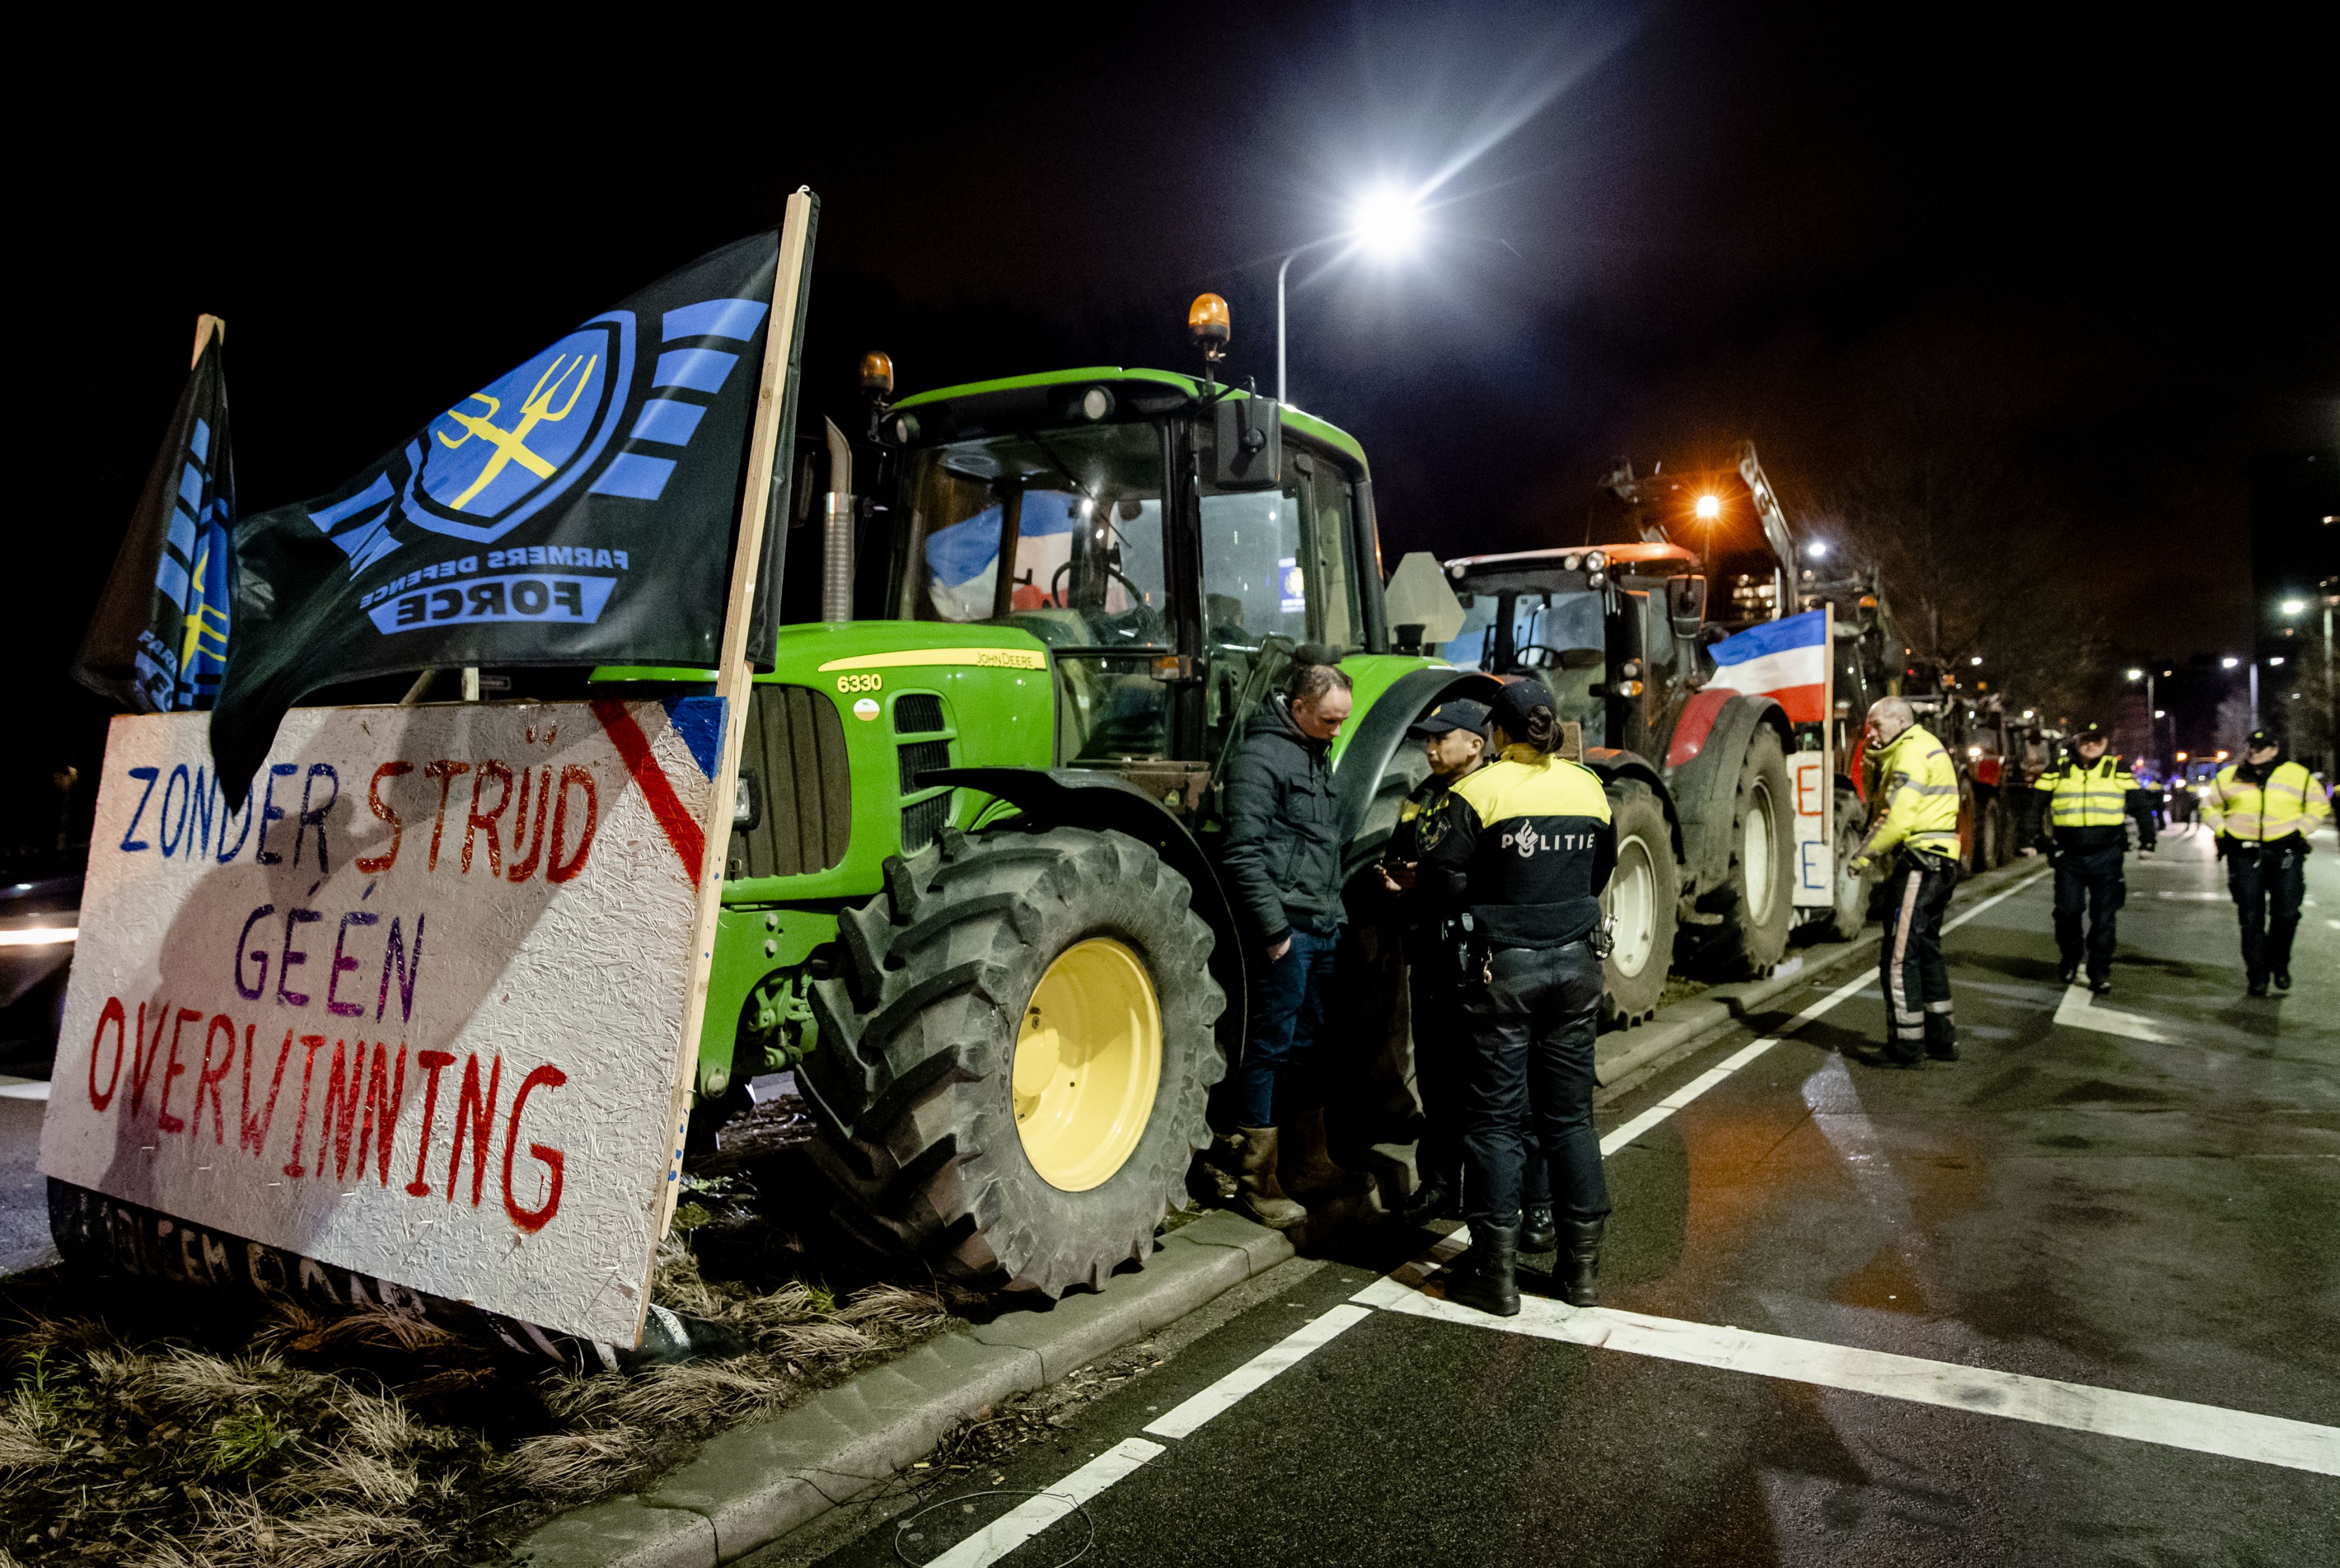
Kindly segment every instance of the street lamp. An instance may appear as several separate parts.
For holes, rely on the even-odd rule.
[[[1344,241],[1384,258],[1395,257],[1410,248],[1424,227],[1418,196],[1384,184],[1364,193],[1353,211],[1350,228],[1304,243],[1284,254],[1278,268],[1276,286],[1277,403],[1287,404],[1286,287],[1290,266],[1300,254]]]
[[[2133,683],[2142,680],[2146,684],[2148,710],[2152,716],[2148,724],[2148,745],[2149,759],[2158,767],[2158,722],[2164,715],[2164,711],[2157,707],[2156,676],[2152,669],[2134,667],[2126,671],[2127,679]]]
[[[2236,656],[2227,656],[2221,658],[2221,668],[2232,670],[2239,665],[2240,661]]]
[[[1711,522],[1719,518],[1720,508],[1720,501],[1719,496],[1710,493],[1697,497],[1694,508],[1696,517],[1702,521]]]

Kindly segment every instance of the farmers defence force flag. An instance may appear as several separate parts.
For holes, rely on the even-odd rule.
[[[434,666],[639,664],[704,667],[717,663],[734,532],[779,251],[770,230],[711,252],[588,321],[455,404],[333,493],[244,518],[234,530],[239,566],[234,646],[210,728],[217,776],[231,806],[239,806],[285,712],[305,694],[329,683]],[[760,624],[750,650],[768,665],[772,638]],[[778,561],[778,535],[767,535],[766,573]],[[759,623],[775,596],[760,596]]]
[[[231,621],[232,557],[229,532],[235,508],[223,353],[224,323],[208,315],[200,319],[194,362],[72,670],[77,682],[137,712],[168,712],[208,705],[219,691]]]
[[[1792,724],[1818,724],[1826,721],[1828,676],[1827,615],[1823,609],[1766,623],[1713,644],[1710,651],[1719,668],[1712,684],[1751,695],[1769,695],[1779,701]]]

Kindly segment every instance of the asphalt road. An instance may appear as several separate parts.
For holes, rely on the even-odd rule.
[[[858,1568],[903,1562],[1028,1568],[1080,1561],[1162,1568],[1234,1563],[1547,1564],[2331,1564],[2340,1554],[2340,862],[2319,842],[2289,997],[2246,1000],[2225,885],[2204,842],[2173,837],[2154,862],[2132,860],[2114,995],[2094,1004],[2057,985],[2044,876],[1973,917],[1949,937],[1965,1060],[1908,1072],[1874,1064],[1884,1013],[1875,986],[1842,971],[1782,997],[1778,1015],[1720,1039],[1621,1098],[1603,1113],[1615,1206],[1601,1311],[1581,1315],[1543,1300],[1504,1326],[1441,1299],[1433,1264],[1389,1273],[1433,1238],[1371,1238],[1334,1261],[1287,1265],[1241,1310],[996,1464],[998,1495],[931,1487],[910,1523],[901,1499],[846,1513],[748,1561]],[[1837,1003],[1768,1050],[1754,1042],[1834,995]],[[1036,1490],[1085,1496],[1080,1514],[1027,1498]]]

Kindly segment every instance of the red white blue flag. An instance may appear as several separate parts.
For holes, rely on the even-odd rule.
[[[1826,611],[1813,611],[1763,624],[1713,644],[1710,651],[1720,668],[1710,687],[1725,687],[1750,695],[1769,695],[1779,701],[1792,724],[1817,724],[1826,720],[1828,659]]]

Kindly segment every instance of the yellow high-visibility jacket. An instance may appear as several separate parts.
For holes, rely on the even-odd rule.
[[[2126,843],[2125,816],[2134,816],[2139,824],[2141,848],[2155,849],[2157,839],[2149,800],[2119,757],[2108,752],[2093,764],[2074,754],[2040,777],[2036,787],[2050,795],[2044,826],[2052,832],[2054,843],[2067,850],[2094,851]]]
[[[1921,726],[1914,725],[1901,733],[1880,754],[1877,764],[1878,794],[1885,813],[1864,852],[1879,861],[1899,847],[1955,857],[1958,853],[1958,789],[1955,765],[1940,742]]]
[[[2228,764],[2202,794],[2203,816],[2215,833],[2245,843],[2266,843],[2307,833],[2333,818],[2330,796],[2302,763],[2285,760],[2275,766],[2263,784],[2243,781],[2238,775],[2242,764]]]

